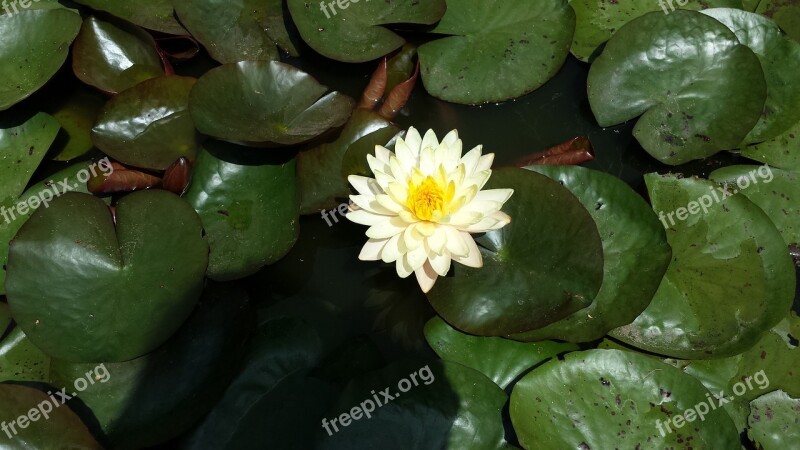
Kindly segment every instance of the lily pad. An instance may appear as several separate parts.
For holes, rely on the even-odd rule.
[[[461,364],[481,372],[503,389],[507,388],[522,374],[529,369],[560,354],[578,350],[577,345],[550,341],[523,343],[499,337],[481,337],[468,335],[455,330],[439,317],[434,317],[425,325],[425,337],[432,349],[444,360]]]
[[[430,25],[439,21],[449,5],[445,5],[445,0],[387,0],[370,2],[370,0],[343,0],[336,2],[310,2],[303,0],[288,0],[288,6],[293,20],[303,39],[312,49],[329,58],[345,62],[364,62],[376,59],[401,47],[406,42],[402,37],[382,26],[392,24],[421,24]]]
[[[78,78],[88,84],[108,93],[118,93],[134,86],[142,81],[164,75],[161,58],[158,53],[154,39],[147,33],[135,26],[121,21],[112,22],[100,20],[95,17],[89,17],[84,21],[73,48],[73,70]]]
[[[95,147],[91,139],[91,130],[95,123],[106,102],[104,96],[97,91],[84,85],[83,89],[79,88],[69,93],[59,101],[51,101],[47,110],[57,119],[61,126],[62,132],[53,145],[50,153],[55,161],[69,161],[85,154]]]
[[[18,382],[22,381],[47,382],[48,378],[50,359],[30,342],[20,328],[12,324],[3,325],[4,320],[0,320],[0,381],[13,381]],[[0,302],[0,318],[10,318],[10,311],[7,304]]]
[[[197,80],[189,77],[170,76],[156,78],[145,81],[111,99],[105,106],[92,131],[92,138],[95,145],[107,154],[122,163],[138,167],[163,170],[182,156],[193,161],[200,141],[188,110],[189,95]]]
[[[800,135],[800,122],[796,122],[791,128],[775,138],[756,145],[745,147],[741,149],[741,154],[748,158],[768,164],[772,166],[784,169],[800,171],[800,141],[797,140]]]
[[[175,18],[173,14],[173,8],[171,0],[141,0],[134,2],[127,0],[75,0],[76,3],[88,6],[94,9],[104,11],[140,26],[150,29],[170,34],[185,35],[186,31]]]
[[[649,13],[630,22],[615,33],[603,52],[593,63],[588,77],[588,87],[590,106],[599,124],[604,127],[616,125],[641,116],[634,129],[634,135],[645,150],[662,163],[676,165],[709,156],[719,151],[738,147],[760,118],[766,97],[766,84],[758,57],[747,47],[739,43],[735,34],[715,19],[698,12],[677,10],[668,15],[658,12]]]
[[[660,11],[668,15],[676,9],[697,10],[708,8],[721,7],[742,8],[742,0],[685,0],[668,2],[632,0],[571,0],[570,5],[575,11],[576,17],[576,28],[571,50],[572,54],[581,61],[588,62],[599,53],[602,44],[609,40],[617,30],[632,20],[653,11]]]
[[[326,414],[329,433],[321,428],[318,432],[317,447],[325,450],[363,448],[398,448],[398,442],[405,448],[457,449],[476,448],[489,450],[505,448],[502,412],[508,397],[500,388],[479,372],[456,363],[445,361],[427,362],[398,362],[380,370],[351,381]],[[368,409],[367,401],[376,406],[369,416],[356,412],[358,417],[344,425],[341,421],[342,413],[350,414],[354,407]],[[337,423],[329,423],[338,418]]]
[[[521,96],[536,89],[552,78],[562,66],[568,54],[575,27],[575,15],[567,0],[461,0],[448,2],[447,12],[433,32],[451,36],[420,46],[419,53],[423,81],[428,92],[438,98],[455,103],[474,104],[501,101]]]
[[[800,173],[778,169],[762,166],[730,166],[716,170],[709,175],[709,179],[722,185],[726,185],[737,190],[762,209],[769,217],[781,233],[787,245],[800,244]]]
[[[800,398],[792,398],[783,391],[776,391],[765,395],[751,402],[752,411],[748,420],[749,428],[747,434],[749,439],[761,450],[783,450],[794,447],[800,440]]]
[[[741,353],[756,344],[765,332],[782,320],[791,307],[795,290],[795,271],[783,238],[763,211],[740,193],[728,197],[714,184],[705,180],[688,179],[650,174],[645,177],[653,207],[667,230],[667,238],[673,250],[672,262],[651,304],[634,322],[610,332],[612,336],[644,350],[677,358],[692,359],[720,358]]]
[[[306,73],[289,65],[278,62],[254,61],[244,61],[234,64],[227,64],[211,70],[200,78],[191,93],[189,104],[191,115],[198,129],[203,133],[223,140],[257,146],[271,145],[292,145],[307,141],[332,128],[340,126],[346,122],[355,104],[351,98],[337,92],[325,93],[328,89]]]
[[[567,354],[564,361],[552,360],[528,374],[516,384],[511,395],[510,414],[513,425],[523,447],[527,449],[552,448],[685,448],[688,442],[694,448],[732,449],[740,447],[739,436],[733,423],[723,409],[711,409],[707,403],[709,392],[696,380],[677,369],[642,354],[616,350],[592,350]],[[695,408],[701,408],[706,410],[701,420]]]
[[[734,32],[741,43],[748,46],[760,59],[767,84],[767,98],[759,121],[745,139],[744,144],[755,143],[774,138],[784,132],[800,119],[800,77],[800,43],[785,36],[774,22],[758,14],[730,8],[715,8],[704,11],[704,14],[711,16],[725,25]]]
[[[0,129],[0,199],[16,198],[22,193],[34,172],[39,165],[58,134],[60,126],[57,120],[45,113],[38,113],[20,126]]]
[[[800,3],[796,0],[762,0],[755,11],[768,17],[775,21],[788,35],[797,41],[800,41]]]
[[[781,389],[795,396],[800,396],[800,378],[797,373],[800,362],[800,350],[784,341],[788,336],[776,327],[765,335],[756,345],[743,353],[728,358],[705,360],[667,360],[666,362],[677,367],[697,379],[718,398],[724,397],[730,399],[723,406],[735,422],[740,432],[745,430],[750,412],[749,402],[767,392],[777,389]],[[792,323],[796,324],[800,322],[795,315]],[[786,319],[787,326],[790,319]]]
[[[200,152],[193,168],[192,181],[185,197],[198,213],[203,223],[211,251],[207,276],[215,280],[222,281],[241,278],[254,273],[284,256],[293,246],[299,234],[299,197],[297,191],[295,173],[295,160],[286,155],[254,153],[248,149],[217,141],[208,141]]]
[[[351,193],[347,180],[349,165],[345,165],[346,161],[351,159],[348,154],[356,153],[360,150],[368,150],[372,155],[376,145],[386,145],[401,129],[369,110],[356,109],[336,141],[326,143],[298,153],[298,181],[302,199],[301,206],[301,214],[313,214],[325,209],[334,209]],[[362,155],[363,161],[366,161],[366,156]],[[340,177],[335,175],[341,173]]]
[[[116,363],[104,363],[101,371],[96,369],[97,363],[77,364],[54,360],[51,369],[51,386],[72,386],[75,380],[95,371],[97,381],[80,393],[79,400],[86,408],[79,411],[109,448],[129,449],[150,447],[164,442],[185,432],[208,412],[220,398],[235,374],[244,353],[243,347],[253,328],[253,318],[244,289],[235,286],[212,283],[206,288],[196,310],[174,336],[154,352],[131,361]]]
[[[476,239],[483,258],[483,268],[477,269],[459,265],[452,268],[452,276],[441,277],[428,295],[431,305],[448,323],[465,332],[486,336],[503,336],[530,331],[548,325],[590,305],[597,296],[603,277],[603,252],[600,236],[592,218],[576,197],[558,183],[538,173],[522,169],[501,169],[494,172],[485,189],[514,188],[514,194],[503,208],[513,221],[500,230],[488,232]]]
[[[296,57],[296,52],[289,39],[283,19],[283,6],[281,0],[183,0],[173,2],[177,14],[181,21],[198,41],[202,43],[212,57],[223,64],[243,61],[266,60],[276,60],[280,58],[275,43],[286,45]]]
[[[222,400],[189,436],[185,448],[195,450],[207,449],[232,450],[262,447],[296,449],[313,448],[313,438],[320,426],[321,418],[333,396],[332,388],[320,381],[308,377],[309,372],[321,361],[322,344],[318,335],[306,323],[292,319],[276,319],[260,324],[258,332],[249,344],[243,369],[227,390]]]
[[[69,407],[58,403],[58,407],[53,406],[53,401],[50,396],[43,392],[26,386],[6,384],[0,384],[0,422],[7,424],[14,423],[13,433],[9,427],[10,440],[5,431],[2,435],[3,448],[9,450],[44,450],[58,448],[66,448],[78,450],[102,450],[102,446],[95,440],[81,421]],[[15,421],[21,416],[28,416],[32,408],[40,407],[46,409],[45,403],[51,407],[51,411],[46,419],[38,409],[38,414],[33,414],[37,419],[33,421],[27,420],[25,428],[21,428]]]
[[[7,296],[15,320],[33,343],[52,357],[77,362],[113,362],[129,360],[144,355],[160,345],[179,328],[192,311],[199,297],[208,260],[208,246],[202,235],[200,219],[188,203],[165,190],[134,192],[120,200],[116,207],[116,222],[103,201],[87,194],[67,193],[51,202],[49,207],[37,210],[20,230],[10,247],[6,284]]]
[[[0,86],[0,110],[5,110],[31,95],[44,85],[61,67],[67,58],[70,45],[79,32],[81,25],[81,17],[77,12],[49,3],[33,3],[29,9],[21,9],[17,12],[0,14],[0,33],[5,43],[0,48],[0,80],[5,80]]]
[[[598,228],[603,245],[604,277],[600,291],[591,305],[551,325],[520,335],[512,335],[513,339],[529,341],[556,339],[572,342],[586,342],[602,338],[610,330],[633,321],[650,303],[668,267],[671,253],[663,227],[645,200],[621,180],[610,175],[576,166],[533,166],[529,168],[558,181],[575,195],[592,216]]]
[[[0,223],[0,293],[5,295],[6,264],[9,252],[9,244],[18,231],[38,207],[48,203],[54,198],[68,191],[88,193],[85,182],[81,182],[77,180],[79,173],[83,179],[85,173],[89,173],[90,166],[85,163],[78,163],[56,173],[50,178],[33,185],[18,198],[10,198],[0,204],[0,214],[6,213]],[[104,171],[97,165],[94,170],[99,173]]]

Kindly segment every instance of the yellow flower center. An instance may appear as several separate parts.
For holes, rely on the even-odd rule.
[[[417,184],[409,182],[407,202],[407,206],[410,210],[418,219],[426,221],[438,221],[442,216],[444,207],[446,192],[436,180],[431,176],[427,176],[421,183]]]

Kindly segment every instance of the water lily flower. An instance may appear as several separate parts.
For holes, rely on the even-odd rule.
[[[366,232],[368,239],[358,258],[365,261],[382,261],[395,264],[398,275],[404,279],[414,272],[423,291],[427,293],[433,286],[438,276],[446,276],[453,261],[474,268],[482,267],[481,253],[471,235],[501,228],[510,222],[511,218],[500,210],[513,193],[512,189],[481,190],[490,177],[494,154],[482,155],[482,146],[478,146],[462,156],[462,143],[456,130],[451,131],[440,143],[432,129],[423,138],[416,129],[410,127],[404,139],[397,139],[394,153],[382,146],[376,146],[375,155],[368,155],[367,160],[375,178],[352,175],[347,178],[358,194],[350,197],[354,205],[346,216],[350,221],[371,227]]]

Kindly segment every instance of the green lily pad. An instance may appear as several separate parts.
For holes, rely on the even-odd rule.
[[[191,184],[184,197],[197,211],[203,223],[211,251],[207,276],[215,280],[223,281],[241,278],[254,273],[284,256],[296,242],[299,231],[299,203],[295,175],[296,161],[283,155],[254,153],[248,149],[217,141],[208,141],[200,152],[193,168]]]
[[[612,331],[610,335],[643,350],[678,358],[693,359],[722,358],[740,353],[755,345],[765,332],[782,320],[791,306],[795,290],[795,270],[783,239],[765,213],[741,194],[726,197],[713,182],[650,174],[645,177],[653,207],[667,230],[667,238],[673,250],[672,262],[651,304],[634,322]]]
[[[81,17],[77,12],[49,3],[34,3],[29,9],[20,9],[16,12],[0,14],[0,36],[3,36],[4,43],[0,50],[0,80],[4,80],[0,87],[0,110],[5,110],[31,95],[44,85],[61,67],[68,56],[70,44],[77,35],[81,26]]]
[[[588,77],[588,87],[590,106],[599,124],[604,127],[616,125],[641,116],[634,129],[634,135],[645,150],[662,163],[676,165],[709,156],[719,151],[738,147],[760,118],[766,97],[766,84],[758,57],[747,47],[739,43],[735,34],[715,19],[698,12],[677,10],[668,15],[658,12],[649,13],[630,22],[615,33],[603,52],[593,63]]]
[[[57,448],[80,450],[102,450],[102,446],[96,442],[85,426],[74,412],[60,403],[61,399],[57,397],[58,404],[54,407],[52,398],[43,392],[26,386],[6,384],[0,384],[0,422],[7,425],[8,432],[4,431],[0,438],[4,449],[11,450],[47,450]],[[21,428],[17,421],[20,416],[28,416],[24,423],[25,427]],[[41,412],[51,409],[46,418]],[[37,411],[31,415],[32,408]],[[30,417],[35,417],[34,421],[30,421]],[[12,429],[9,424],[14,424]],[[12,438],[7,438],[10,433]]]
[[[253,318],[244,289],[234,286],[211,283],[205,290],[197,308],[183,326],[162,346],[152,353],[127,362],[103,364],[102,370],[94,370],[96,382],[79,394],[79,399],[87,409],[79,411],[109,448],[129,449],[150,447],[164,442],[185,432],[208,412],[220,398],[234,376],[244,354],[243,347],[253,327]],[[96,363],[76,364],[54,359],[51,370],[51,386],[72,386],[75,380],[83,377],[97,367]]]
[[[0,294],[5,294],[6,264],[9,252],[9,244],[18,231],[38,207],[44,204],[48,204],[54,198],[68,191],[88,193],[85,182],[78,181],[78,174],[84,179],[92,166],[85,163],[78,163],[56,173],[50,178],[33,185],[20,196],[14,199],[10,198],[0,204],[0,215],[4,216],[0,223]],[[108,172],[107,166],[94,165],[96,173]]]
[[[141,0],[134,2],[127,0],[75,0],[76,3],[88,6],[94,9],[104,11],[142,27],[170,34],[184,35],[188,34],[173,15],[173,8],[171,0]]]
[[[777,389],[781,389],[795,396],[800,396],[800,379],[797,375],[797,368],[800,364],[800,352],[796,347],[785,342],[786,334],[778,331],[783,322],[768,333],[754,346],[743,353],[728,358],[705,360],[667,360],[666,362],[677,367],[697,379],[717,397],[731,397],[729,402],[722,405],[733,419],[741,433],[747,426],[747,418],[750,413],[749,402],[767,392]],[[792,318],[795,324],[800,323],[796,316]],[[789,318],[784,322],[788,326]]]
[[[189,104],[191,115],[198,129],[203,133],[223,140],[250,145],[292,145],[307,141],[330,129],[344,124],[352,111],[355,102],[350,98],[337,92],[325,93],[328,89],[306,73],[289,65],[278,62],[254,61],[244,61],[236,64],[228,64],[211,70],[200,78],[191,93]]]
[[[401,442],[403,448],[462,449],[471,448],[491,450],[505,448],[502,412],[508,397],[501,389],[482,374],[470,368],[448,361],[425,362],[407,361],[393,364],[383,369],[351,381],[326,414],[322,429],[318,431],[317,448],[326,450],[364,448],[398,448]],[[351,417],[359,417],[343,426],[342,414],[351,414],[355,406],[362,410]],[[367,416],[363,411],[370,408],[369,402],[376,408]]]
[[[800,244],[800,173],[772,168],[766,166],[730,166],[716,170],[709,175],[709,179],[722,185],[727,185],[739,192],[762,209],[769,217],[781,233],[787,245]]]
[[[136,358],[155,349],[177,330],[191,312],[199,297],[208,260],[208,246],[202,235],[200,219],[188,203],[167,191],[153,190],[132,193],[116,204],[116,226],[107,206],[100,199],[85,194],[67,193],[51,202],[49,207],[37,210],[22,227],[10,247],[6,284],[7,296],[15,320],[33,343],[52,357],[77,362],[116,362]]]
[[[289,39],[283,19],[283,6],[280,0],[187,0],[174,2],[176,12],[181,21],[198,41],[202,43],[213,58],[224,64],[242,61],[275,60],[279,59],[276,42],[286,46],[297,56],[296,50]]]
[[[351,192],[347,180],[348,168],[352,168],[352,163],[345,165],[361,155],[353,156],[363,150],[373,154],[377,145],[386,145],[401,129],[373,112],[363,109],[356,109],[337,139],[298,153],[298,181],[302,199],[301,206],[301,214],[313,214],[325,209],[335,209]],[[366,155],[362,155],[362,161],[366,162]],[[335,175],[341,172],[341,176]]]
[[[132,87],[145,80],[164,75],[161,58],[158,53],[154,39],[147,33],[136,26],[120,21],[103,21],[92,16],[84,21],[73,48],[73,70],[78,78],[84,82],[103,91],[115,94]]]
[[[92,131],[92,138],[95,145],[107,154],[122,163],[138,167],[163,170],[182,156],[193,161],[200,141],[188,110],[189,95],[197,80],[189,77],[170,76],[156,78],[145,81],[111,99],[105,106]]]
[[[184,448],[195,450],[205,449],[234,450],[245,448],[292,448],[296,449],[313,448],[314,435],[320,427],[320,422],[328,403],[333,399],[332,388],[319,381],[308,377],[309,372],[321,361],[322,344],[318,335],[306,323],[292,319],[277,319],[260,324],[258,333],[249,343],[244,366],[237,378],[229,386],[223,398],[213,410],[190,435]]]
[[[461,364],[481,372],[505,390],[525,371],[562,353],[578,350],[577,345],[550,341],[523,343],[499,337],[481,337],[468,335],[455,330],[439,317],[434,317],[425,325],[425,337],[432,349],[444,360]]]
[[[775,21],[788,35],[797,41],[800,41],[800,3],[796,0],[762,0],[755,11],[768,17]]]
[[[747,434],[749,439],[761,450],[782,450],[793,448],[800,440],[800,398],[792,398],[783,391],[776,391],[765,395],[751,402],[752,411],[748,419],[749,428]]]
[[[18,382],[23,381],[46,382],[48,378],[50,359],[30,342],[20,328],[12,324],[4,323],[6,320],[0,320],[0,381],[13,381]],[[0,302],[0,318],[11,320],[10,310],[7,304]],[[7,332],[8,326],[13,327]]]
[[[0,199],[16,198],[22,193],[34,172],[39,165],[58,134],[60,126],[57,120],[45,113],[38,113],[20,126],[0,129]]]
[[[789,170],[796,170],[800,171],[800,143],[797,139],[800,134],[800,122],[796,122],[791,128],[775,138],[756,145],[745,147],[741,149],[741,154],[746,157],[776,167]]]
[[[50,153],[55,161],[69,161],[85,154],[95,147],[91,139],[91,130],[104,106],[106,101],[103,94],[85,85],[83,89],[79,88],[69,93],[59,101],[49,101],[47,110],[61,125],[62,133],[54,143]]]
[[[538,173],[522,169],[501,169],[495,171],[485,189],[514,188],[514,194],[502,210],[511,216],[511,223],[500,230],[488,232],[476,239],[483,258],[483,267],[478,269],[457,265],[452,270],[452,276],[440,277],[428,295],[431,305],[448,323],[465,332],[486,336],[503,336],[530,331],[548,325],[590,305],[597,296],[603,277],[603,251],[600,236],[592,218],[576,197],[558,183]]]
[[[336,2],[310,2],[303,0],[288,0],[288,8],[302,38],[312,49],[329,58],[345,62],[365,62],[379,58],[401,47],[406,42],[403,38],[381,25],[398,24],[404,23],[430,25],[439,21],[447,8],[444,0],[387,0],[370,2],[370,0],[343,0]]]
[[[657,360],[637,353],[615,350],[592,350],[567,354],[564,361],[552,360],[528,374],[516,384],[511,395],[510,413],[513,425],[523,447],[528,449],[549,448],[647,448],[700,448],[729,449],[740,448],[739,436],[733,423],[723,409],[711,409],[707,403],[710,395],[700,382],[676,369]],[[702,421],[698,415],[698,407],[706,411]]]
[[[433,32],[452,36],[422,45],[419,49],[422,76],[426,89],[431,95],[447,101],[466,104],[474,104],[501,101],[521,96],[538,88],[554,76],[566,60],[575,27],[575,15],[567,0],[462,0],[448,2],[447,12]]]
[[[767,84],[767,98],[759,121],[745,139],[744,144],[756,143],[776,137],[800,120],[800,110],[797,106],[800,102],[800,43],[785,36],[774,22],[758,14],[730,8],[715,8],[704,11],[704,14],[711,16],[725,25],[734,32],[741,43],[748,46],[760,59]]]
[[[592,304],[551,325],[520,335],[512,335],[513,339],[529,341],[556,339],[572,342],[587,342],[601,338],[612,329],[632,322],[650,303],[668,267],[671,253],[663,227],[649,205],[623,181],[610,175],[576,166],[533,166],[529,168],[558,181],[575,195],[592,216],[599,230],[604,252],[604,274],[603,283],[597,296]]]
[[[665,1],[617,0],[571,0],[570,5],[575,10],[576,18],[576,28],[571,50],[572,54],[581,61],[588,62],[599,52],[602,44],[609,40],[617,30],[632,20],[653,11],[660,11],[665,14],[670,14],[674,9],[701,10],[706,8],[723,7],[742,8],[742,0],[690,0],[672,1],[671,5]]]

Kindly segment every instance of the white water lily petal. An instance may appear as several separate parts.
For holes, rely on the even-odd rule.
[[[428,262],[420,268],[415,271],[417,281],[421,288],[424,293],[426,293],[430,291],[434,285],[437,278],[437,275],[435,271]]]
[[[390,222],[395,217],[375,214],[368,211],[359,209],[360,210],[353,210],[347,213],[345,217],[349,220],[353,222],[371,227]],[[382,238],[376,236],[374,238]],[[384,237],[390,237],[389,235]]]
[[[413,153],[416,154],[418,153],[421,147],[422,140],[421,136],[418,131],[412,126],[407,132],[405,138],[405,142],[407,146],[411,149],[413,149]]]
[[[363,261],[376,261],[381,259],[381,254],[388,240],[387,239],[379,240],[371,239],[366,242],[361,251],[359,255],[359,259]]]
[[[389,238],[404,231],[407,225],[399,217],[373,216],[375,217],[379,217],[383,219],[382,221],[371,226],[366,233],[367,237],[374,239],[382,239]]]
[[[349,175],[348,178],[349,183],[354,187],[359,194],[366,195],[375,195],[382,192],[382,191],[376,180],[371,178],[355,175]]]
[[[417,232],[414,227],[407,227],[402,234],[402,236],[400,244],[400,248],[404,253],[413,251],[417,249],[422,246],[424,241],[424,237]]]
[[[432,175],[437,169],[435,154],[435,148],[431,147],[426,147],[421,150],[420,155],[420,159],[419,168],[423,175],[428,176]]]
[[[405,255],[402,257],[397,259],[395,266],[396,270],[398,274],[401,278],[406,278],[414,272],[414,270],[408,263],[406,259]]]
[[[443,226],[447,234],[447,240],[446,249],[455,257],[467,256],[469,252],[469,247],[458,230],[449,226]]]
[[[387,164],[389,163],[391,158],[394,155],[391,151],[384,147],[376,144],[375,149],[375,155],[377,159]]]
[[[350,198],[353,203],[360,208],[367,211],[375,214],[384,215],[397,215],[394,211],[388,209],[383,206],[378,202],[376,197],[369,196],[365,195],[351,195]]]
[[[381,256],[381,260],[386,263],[392,263],[396,261],[401,258],[403,254],[400,249],[399,245],[401,241],[401,236],[402,235],[398,234],[389,239],[385,245],[382,250]]]
[[[474,240],[469,233],[461,232],[462,237],[469,247],[469,255],[462,257],[453,256],[453,260],[469,267],[478,268],[482,268],[482,256],[478,247]]]
[[[445,252],[444,254],[438,255],[434,254],[429,257],[429,262],[431,266],[439,276],[446,276],[450,268],[451,264],[451,258],[449,253]]]
[[[378,171],[386,173],[391,173],[391,170],[388,161],[381,161],[376,157],[371,155],[367,155],[367,159],[368,165],[374,174],[377,170]]]
[[[490,153],[485,155],[481,156],[476,166],[476,171],[482,171],[489,170],[493,163],[495,155],[494,153]]]
[[[479,160],[481,156],[482,146],[477,146],[468,152],[462,157],[460,162],[464,166],[467,176],[472,175],[475,171]]]
[[[427,239],[428,246],[434,253],[438,254],[442,254],[445,250],[447,243],[447,234],[444,226],[437,226],[435,232],[432,236]]]
[[[513,193],[513,189],[493,189],[489,190],[480,191],[474,196],[474,201],[486,201],[497,202],[502,204],[509,200]]]
[[[384,208],[394,213],[395,214],[399,214],[404,208],[403,204],[398,203],[392,199],[389,195],[384,194],[380,194],[375,197],[375,201],[379,204]]]
[[[415,270],[421,267],[427,260],[428,252],[425,246],[423,245],[407,253],[406,256],[409,265]]]
[[[425,134],[419,149],[421,151],[427,148],[431,148],[434,149],[438,147],[439,143],[435,133],[431,128]]]

